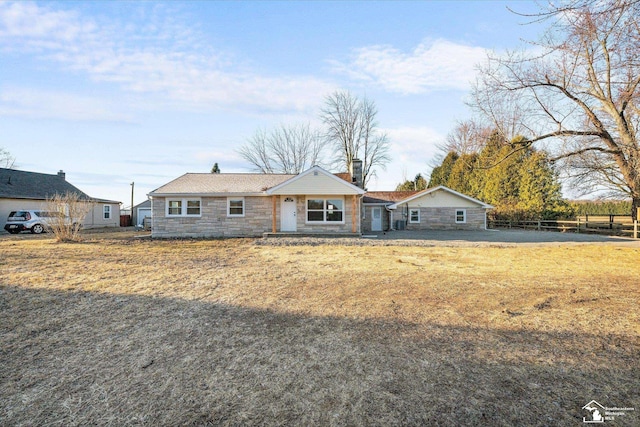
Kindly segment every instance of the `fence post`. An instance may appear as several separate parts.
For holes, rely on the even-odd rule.
[[[580,231],[580,217],[577,217],[577,222],[576,233],[579,233]]]
[[[634,222],[634,226],[633,237],[634,239],[638,239],[638,221],[637,218]]]

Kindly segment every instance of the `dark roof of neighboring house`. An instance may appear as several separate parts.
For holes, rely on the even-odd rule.
[[[96,202],[111,203],[120,203],[112,201],[92,198],[65,180],[65,176],[63,172],[56,174],[47,174],[17,170],[13,169],[0,168],[0,198],[30,199],[37,200],[46,200],[51,198],[58,194],[63,195],[67,193],[77,193],[82,199],[89,199]]]
[[[363,203],[368,204],[391,204],[403,200],[412,196],[420,192],[421,191],[368,191],[365,195],[363,199]]]

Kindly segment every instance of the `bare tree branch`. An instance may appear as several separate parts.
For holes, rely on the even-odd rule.
[[[347,171],[351,171],[354,158],[358,158],[363,161],[363,181],[365,188],[371,176],[375,176],[375,168],[380,167],[384,169],[390,160],[388,136],[378,130],[377,115],[377,109],[374,102],[366,98],[360,99],[346,91],[336,91],[325,98],[325,106],[321,112],[321,118],[326,128],[326,138],[333,145],[336,164],[340,167],[346,167]]]
[[[287,125],[283,124],[269,132],[263,129],[258,130],[237,152],[253,166],[256,171],[263,173],[274,173],[297,174],[315,165],[320,165],[323,161],[322,159],[326,145],[319,131],[312,129],[310,124]]]
[[[516,113],[524,137],[532,144],[544,141],[554,160],[565,167],[565,175],[572,178],[574,186],[589,186],[615,193],[624,193],[632,198],[634,210],[640,205],[640,148],[638,138],[640,127],[640,59],[640,0],[618,0],[607,2],[584,0],[548,4],[540,13],[526,16],[535,20],[549,20],[550,28],[536,45],[536,54],[512,52],[500,57],[490,57],[482,68],[473,92],[473,107],[493,122],[503,135],[508,135],[512,126],[508,112]]]

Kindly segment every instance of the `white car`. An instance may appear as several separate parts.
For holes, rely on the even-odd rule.
[[[34,234],[39,234],[48,230],[53,222],[63,217],[66,223],[68,220],[63,213],[58,212],[35,210],[22,210],[18,211],[12,211],[9,215],[4,229],[10,233],[17,234],[23,231],[29,231]]]

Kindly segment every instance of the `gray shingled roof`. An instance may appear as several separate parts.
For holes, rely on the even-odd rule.
[[[289,174],[272,174],[240,173],[236,174],[188,173],[154,190],[149,194],[153,196],[187,194],[197,195],[221,193],[261,193],[268,189],[296,176]]]
[[[32,199],[41,200],[45,200],[58,194],[73,193],[78,193],[80,197],[90,199],[89,196],[65,180],[64,176],[23,171],[11,169],[0,168],[0,198]]]

